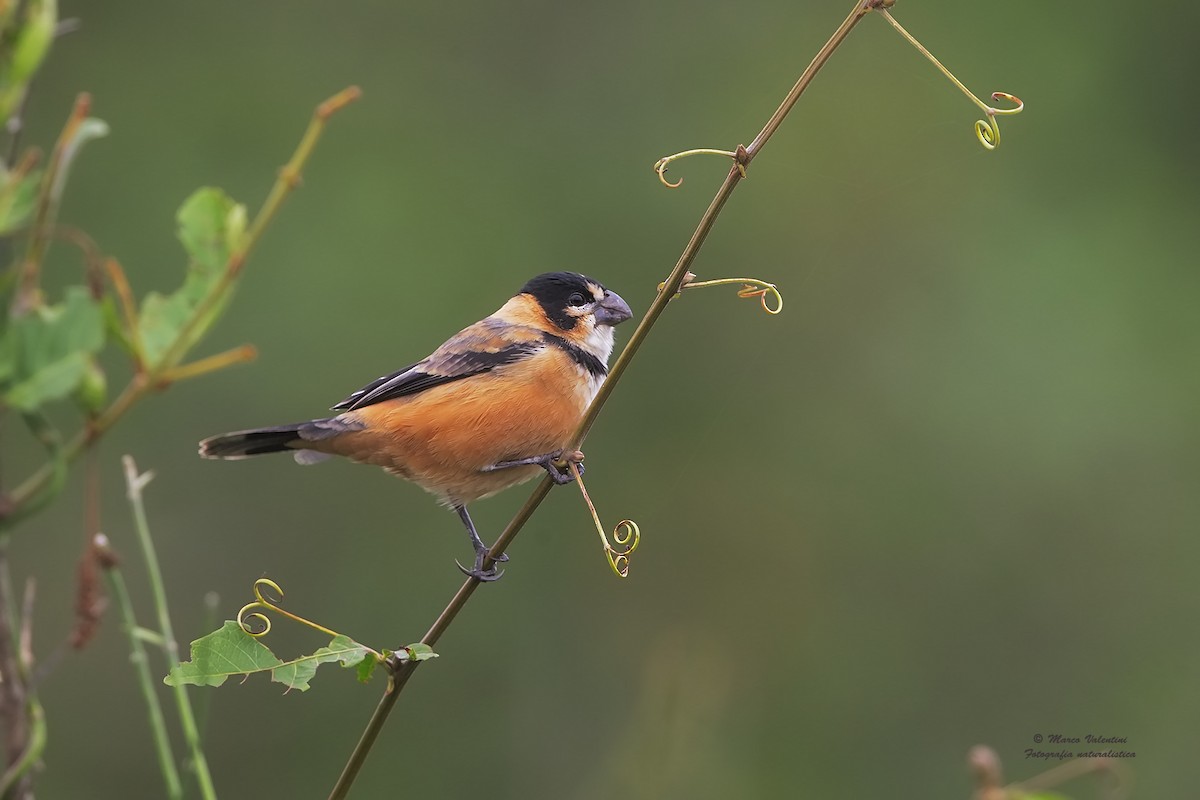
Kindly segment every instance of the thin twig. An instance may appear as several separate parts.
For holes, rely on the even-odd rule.
[[[32,800],[33,794],[30,772],[40,760],[46,744],[46,726],[44,710],[35,695],[31,694],[27,700],[28,716],[28,738],[26,747],[10,765],[0,778],[0,795],[7,800]]]
[[[26,675],[19,658],[17,610],[12,590],[8,558],[8,537],[0,537],[0,717],[3,721],[3,732],[6,768],[0,778],[0,796],[21,800],[33,796],[27,772],[40,754],[38,744],[38,728],[43,729],[42,741],[44,745],[44,719],[37,718],[40,711],[27,689]]]
[[[59,194],[56,190],[69,161],[74,140],[86,121],[90,110],[91,100],[89,94],[83,93],[77,96],[71,113],[54,148],[41,183],[25,254],[19,269],[19,284],[14,296],[12,313],[23,314],[41,303],[39,283],[40,269],[45,256],[57,209]]]
[[[243,345],[236,348],[186,364],[171,368],[163,373],[163,380],[170,382],[175,382],[196,377],[226,368],[233,365],[253,361],[257,356],[257,349],[252,345]]]
[[[856,0],[854,8],[804,71],[783,102],[749,147],[738,146],[733,165],[705,212],[672,271],[615,363],[565,449],[579,449],[616,385],[671,299],[678,291],[689,269],[726,202],[744,175],[745,168],[771,137],[816,74],[861,18],[876,7],[891,4],[892,0]],[[392,673],[385,691],[330,795],[330,800],[339,800],[346,797],[400,693],[418,665],[416,661],[392,662],[387,663]],[[498,538],[483,565],[484,570],[509,546],[548,493],[553,484],[549,477],[544,477]],[[472,576],[464,582],[421,641],[432,647],[453,621],[481,581]]]
[[[138,684],[146,703],[150,726],[160,767],[166,786],[166,796],[171,800],[183,797],[183,791],[160,702],[158,697],[144,644],[138,633],[138,628],[132,604],[124,578],[106,537],[98,533],[95,544],[102,554],[105,575],[112,595],[116,601],[121,620],[130,640],[130,661],[134,667]]]
[[[123,459],[126,481],[138,539],[146,562],[146,568],[158,621],[159,631],[165,640],[163,646],[169,662],[174,664],[179,662],[179,648],[175,638],[167,604],[165,588],[155,549],[148,526],[141,490],[152,477],[152,473],[139,474],[133,458],[127,455]],[[177,683],[173,688],[179,716],[202,797],[206,800],[215,800],[216,794],[201,745],[199,733],[185,685]]]
[[[173,368],[185,354],[196,330],[210,316],[210,312],[220,304],[243,268],[246,259],[261,238],[264,231],[277,214],[287,196],[301,184],[302,170],[321,136],[329,119],[332,115],[360,97],[362,91],[356,86],[350,86],[318,106],[293,156],[281,170],[269,194],[238,247],[230,254],[225,269],[205,298],[197,305],[188,321],[179,332],[172,346],[167,349],[160,362],[167,369]]]
[[[866,14],[877,8],[885,8],[893,5],[894,0],[860,0],[834,33],[817,54],[761,131],[746,149],[752,159],[760,151],[774,134],[784,119],[819,71],[856,25]]]

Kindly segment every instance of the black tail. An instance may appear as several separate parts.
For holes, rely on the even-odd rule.
[[[199,453],[202,457],[217,459],[239,459],[264,454],[291,450],[302,443],[300,429],[312,423],[306,422],[281,426],[233,432],[208,438],[200,442]]]
[[[359,421],[342,417],[320,419],[280,426],[233,432],[208,438],[199,443],[199,454],[205,458],[234,460],[273,452],[293,451],[299,463],[308,464],[315,463],[326,458],[325,454],[311,450],[312,443],[332,438],[344,433],[363,430],[365,426]]]

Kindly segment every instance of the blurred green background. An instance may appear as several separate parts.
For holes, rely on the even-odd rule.
[[[577,491],[556,489],[513,548],[507,578],[479,592],[402,698],[353,795],[514,798],[967,797],[966,750],[980,741],[995,746],[1014,780],[1044,768],[1023,756],[1034,734],[1128,736],[1139,798],[1193,797],[1197,781],[1200,468],[1196,121],[1197,5],[900,2],[895,15],[980,96],[1001,89],[1024,98],[1026,113],[1003,121],[1003,146],[988,154],[971,134],[977,111],[881,19],[867,18],[832,60],[736,192],[694,268],[703,278],[749,274],[779,283],[788,308],[771,318],[727,289],[700,290],[671,305],[587,441],[589,486],[607,522],[633,516],[645,534],[628,582],[609,574]],[[459,523],[414,486],[345,462],[301,469],[285,457],[223,464],[196,458],[195,442],[220,431],[310,418],[375,376],[418,359],[452,332],[495,309],[533,273],[567,267],[599,278],[644,312],[728,166],[718,159],[689,159],[671,172],[685,187],[667,192],[649,166],[670,151],[748,143],[848,8],[848,1],[725,3],[89,3],[62,2],[84,28],[58,42],[34,89],[24,142],[50,144],[81,89],[113,134],[87,148],[73,173],[60,221],[83,228],[124,264],[137,291],[175,288],[183,270],[173,213],[194,187],[216,184],[255,210],[319,100],[352,83],[365,97],[334,120],[297,191],[255,254],[232,306],[199,355],[252,341],[258,362],[180,386],[145,403],[102,443],[103,527],[125,558],[143,621],[152,617],[119,475],[123,452],[157,473],[147,501],[182,642],[204,634],[202,598],[211,590],[231,617],[263,574],[284,585],[289,606],[376,647],[417,640],[461,582],[451,560],[467,553]],[[308,693],[287,695],[261,678],[211,691],[206,750],[222,797],[325,797],[381,693],[333,670]],[[124,640],[111,613],[92,648],[66,657],[40,687],[51,729],[39,789],[46,798],[154,797],[162,788]],[[57,506],[15,534],[14,571],[38,577],[36,648],[45,657],[71,626],[73,572],[84,534],[79,473]],[[6,425],[4,483],[11,486],[39,463],[39,450]],[[527,494],[521,488],[472,509],[490,540]],[[59,244],[53,262],[74,281],[79,257]]]

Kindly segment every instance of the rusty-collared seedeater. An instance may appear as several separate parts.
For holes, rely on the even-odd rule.
[[[463,572],[486,581],[500,577],[495,567],[482,568],[488,548],[481,540],[468,513],[467,504],[529,480],[544,470],[560,485],[572,481],[571,473],[556,466],[570,437],[603,382],[614,343],[614,326],[632,317],[627,302],[595,280],[568,271],[536,275],[495,313],[457,333],[423,360],[375,380],[332,407],[339,415],[281,426],[233,432],[202,440],[199,455],[216,459],[236,459],[289,450],[300,464],[312,464],[334,455],[377,466],[421,486],[460,516],[475,552],[474,568]]]

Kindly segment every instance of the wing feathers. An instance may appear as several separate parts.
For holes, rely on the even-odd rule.
[[[352,410],[399,397],[409,396],[440,385],[483,373],[523,360],[546,347],[541,333],[535,330],[512,326],[492,318],[487,318],[455,335],[426,359],[389,375],[380,377],[334,406],[334,410]]]

